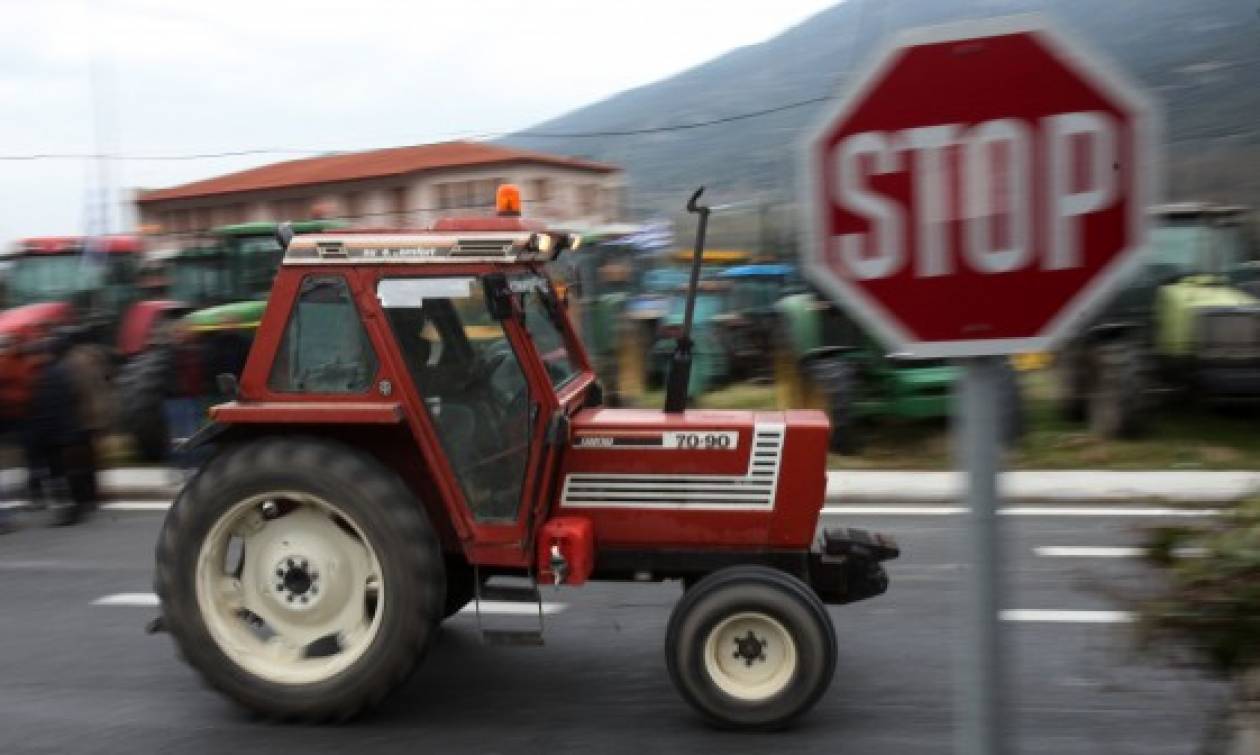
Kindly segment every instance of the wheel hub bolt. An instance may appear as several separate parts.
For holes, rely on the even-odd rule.
[[[737,659],[741,658],[745,661],[745,665],[751,667],[754,661],[766,662],[764,648],[768,645],[767,641],[758,639],[750,629],[744,637],[737,637],[732,640],[737,647],[732,656]]]

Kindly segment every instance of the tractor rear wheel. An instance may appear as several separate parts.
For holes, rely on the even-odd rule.
[[[1025,415],[1022,392],[1017,371],[1008,361],[1004,363],[999,378],[999,390],[1000,402],[998,406],[999,416],[999,427],[1003,444],[1008,448],[1015,448],[1023,436],[1025,429]]]
[[[810,378],[826,398],[832,429],[830,440],[830,451],[844,455],[854,455],[860,453],[862,446],[855,409],[859,380],[856,368],[850,361],[837,357],[819,357],[805,360],[805,366]]]
[[[397,475],[363,452],[322,438],[285,436],[261,439],[229,447],[213,458],[185,488],[165,519],[157,550],[156,585],[165,621],[183,656],[211,687],[267,718],[316,722],[345,720],[378,703],[410,674],[427,650],[442,614],[447,582],[439,542],[421,506]]]
[[[1071,422],[1080,422],[1087,419],[1088,414],[1090,374],[1087,365],[1087,350],[1083,345],[1073,343],[1067,346],[1054,355],[1052,373],[1057,394],[1057,413],[1064,419]]]
[[[793,575],[761,566],[739,566],[723,569],[704,578],[688,589],[671,614],[666,639],[666,659],[670,676],[681,696],[712,723],[724,728],[762,730],[781,728],[813,706],[827,689],[834,674],[838,644],[826,609],[812,590]]]
[[[164,405],[175,379],[175,355],[172,346],[155,345],[134,357],[124,365],[118,379],[119,421],[122,429],[131,436],[135,451],[142,461],[157,462],[166,460],[170,454],[171,441]]]
[[[1131,339],[1119,338],[1097,344],[1093,350],[1093,365],[1095,373],[1089,396],[1089,424],[1092,432],[1104,438],[1134,438],[1142,433],[1146,420],[1146,384],[1140,346]]]

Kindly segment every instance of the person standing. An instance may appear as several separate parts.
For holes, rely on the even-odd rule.
[[[68,525],[78,521],[89,511],[94,494],[95,477],[94,470],[89,481],[82,473],[83,460],[81,444],[84,430],[78,414],[79,406],[70,373],[63,357],[67,346],[63,338],[40,338],[30,346],[29,361],[32,367],[32,386],[28,410],[22,430],[28,469],[28,489],[31,503],[35,506],[49,506],[54,510],[57,524]],[[73,470],[67,468],[67,462],[74,464]]]

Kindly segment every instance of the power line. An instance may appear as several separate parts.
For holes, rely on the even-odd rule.
[[[527,130],[508,134],[500,134],[500,136],[521,136],[551,138],[579,138],[617,136],[628,136],[668,132],[699,128],[758,117],[797,108],[831,99],[831,96],[819,96],[770,108],[698,122],[671,125],[667,126],[634,129],[579,132],[536,132]]]
[[[15,154],[0,154],[0,161],[14,162],[23,161],[99,159],[121,161],[180,161],[280,154],[307,155],[327,155],[344,154],[363,150],[331,150],[276,147],[268,147],[216,152],[157,155],[79,152]],[[541,138],[588,138],[643,135],[696,129],[760,117],[829,100],[832,96],[819,96],[768,108],[701,121],[635,129],[576,132],[518,131],[514,132],[491,132],[474,135],[481,139],[511,136]]]

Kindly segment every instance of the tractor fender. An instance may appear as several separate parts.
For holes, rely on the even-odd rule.
[[[456,530],[462,525],[452,520],[430,472],[427,459],[420,451],[406,425],[401,406],[395,403],[369,402],[233,402],[213,406],[210,412],[210,420],[178,447],[177,454],[188,459],[212,457],[230,446],[268,436],[287,436],[298,434],[328,438],[364,450],[398,473],[425,508],[439,534],[444,550],[450,553],[463,553],[461,542],[468,534]]]
[[[151,340],[156,329],[164,319],[176,317],[189,309],[188,305],[182,302],[171,300],[148,300],[135,303],[127,310],[120,325],[117,345],[119,353],[128,358],[142,351]]]
[[[1110,321],[1096,324],[1090,327],[1084,334],[1084,340],[1089,345],[1113,341],[1119,338],[1132,336],[1141,329],[1138,323],[1126,321]]]

